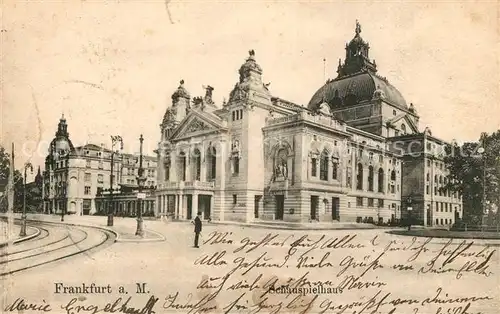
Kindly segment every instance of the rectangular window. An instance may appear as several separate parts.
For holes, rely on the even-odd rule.
[[[379,208],[383,208],[384,206],[384,199],[378,199],[378,206]]]
[[[426,194],[430,194],[430,187],[428,184],[426,187]]]
[[[363,197],[356,197],[356,206],[358,207],[362,207],[363,205]]]
[[[104,179],[104,175],[102,174],[98,174],[97,178],[97,182],[99,183],[103,183]]]
[[[236,205],[237,203],[237,195],[235,194],[233,194],[232,198],[233,196],[233,205]]]
[[[372,198],[368,198],[368,206],[370,207],[374,207],[374,199]]]
[[[87,159],[86,162],[86,167],[89,168],[91,167],[91,160]]]
[[[186,180],[186,158],[184,155],[181,159],[181,180],[184,181]]]
[[[99,169],[103,169],[103,162],[101,161],[99,161],[98,167]]]
[[[84,177],[84,181],[86,182],[90,182],[91,180],[91,173],[85,173]]]
[[[312,158],[311,161],[311,175],[312,177],[316,177],[317,175],[317,160],[316,158]]]
[[[379,162],[382,163],[383,161],[383,157],[381,154],[379,157]]]
[[[91,187],[89,186],[85,186],[84,190],[84,194],[86,195],[90,195],[91,189]]]
[[[165,164],[165,175],[164,179],[165,181],[169,181],[170,175],[170,166],[169,164]]]

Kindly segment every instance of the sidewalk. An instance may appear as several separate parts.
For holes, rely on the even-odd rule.
[[[383,229],[387,229],[390,227],[382,227],[376,226],[372,224],[363,223],[341,222],[308,222],[302,223],[278,221],[257,221],[249,223],[228,221],[212,221],[211,224],[218,225],[230,225],[251,228],[273,229],[286,230],[356,230]]]
[[[26,231],[26,236],[22,237],[19,235],[21,227],[17,224],[12,225],[9,231],[8,220],[0,219],[0,248],[9,244],[10,243],[17,243],[25,241],[33,238],[39,235],[40,231],[39,229],[33,227],[27,226]],[[1,217],[7,217],[6,215]],[[10,230],[10,235],[9,233]]]
[[[116,234],[117,236],[115,242],[152,242],[165,241],[165,237],[160,233],[148,228],[149,221],[144,219],[143,224],[144,236],[140,237],[135,235],[137,223],[135,219],[116,217],[114,217],[113,226],[109,227],[107,225],[107,216],[87,216],[65,215],[62,223],[60,215],[28,214],[28,220],[35,220],[70,225],[76,225],[96,227],[108,230]],[[14,214],[15,219],[20,218],[20,215]]]

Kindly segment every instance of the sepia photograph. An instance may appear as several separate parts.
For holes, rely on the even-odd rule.
[[[471,314],[497,314],[500,308],[500,38],[499,1],[321,1],[85,0],[29,1],[3,0],[1,6],[0,214],[0,313],[123,314],[188,313]]]

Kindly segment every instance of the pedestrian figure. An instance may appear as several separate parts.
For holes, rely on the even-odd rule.
[[[199,248],[198,244],[199,238],[199,236],[202,230],[202,222],[200,218],[201,214],[201,212],[198,212],[196,218],[194,219],[194,223],[195,227],[194,230],[195,234],[194,245],[195,248]]]

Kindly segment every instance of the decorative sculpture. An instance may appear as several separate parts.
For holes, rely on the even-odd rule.
[[[208,85],[207,86],[203,86],[206,92],[205,93],[204,101],[209,104],[213,104],[212,96],[214,88],[212,86]]]
[[[355,31],[357,35],[361,33],[361,26],[358,20],[356,20],[356,27]]]
[[[239,152],[240,150],[240,145],[238,140],[234,140],[232,143],[232,147],[231,148],[232,152]]]

